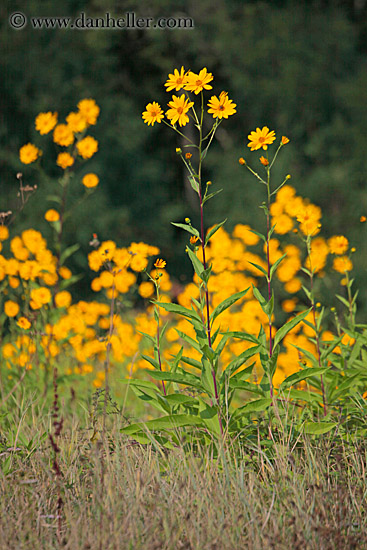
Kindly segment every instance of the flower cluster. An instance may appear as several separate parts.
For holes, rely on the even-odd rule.
[[[168,75],[168,79],[165,84],[167,93],[174,90],[178,93],[181,89],[185,92],[178,96],[172,94],[172,99],[168,104],[169,109],[165,113],[167,118],[173,127],[177,124],[181,127],[186,125],[190,120],[191,115],[194,121],[196,118],[194,103],[190,98],[190,93],[197,95],[204,91],[212,89],[211,83],[215,77],[204,68],[197,74],[191,71],[186,71],[182,66],[181,70],[175,69],[173,73]],[[208,113],[212,115],[214,119],[220,120],[226,118],[236,113],[236,104],[230,99],[225,91],[222,91],[218,97],[213,95],[208,103]],[[153,126],[155,122],[160,123],[164,120],[164,112],[161,107],[157,102],[152,102],[147,105],[142,117],[145,123]]]

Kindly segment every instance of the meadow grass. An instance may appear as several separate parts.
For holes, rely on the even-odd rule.
[[[39,400],[26,398],[20,391],[12,400],[11,412],[7,416],[8,434],[2,436],[0,457],[2,468],[0,475],[0,537],[2,548],[86,549],[205,550],[236,549],[303,549],[334,550],[367,548],[366,483],[366,442],[350,443],[339,441],[329,434],[313,439],[303,434],[293,449],[286,445],[287,434],[273,431],[275,455],[270,459],[261,440],[251,447],[244,445],[239,453],[232,453],[230,446],[221,450],[215,460],[208,447],[197,448],[191,452],[184,451],[183,446],[164,451],[156,445],[142,446],[119,432],[126,420],[119,414],[107,414],[106,433],[94,438],[90,410],[83,419],[77,402],[64,421],[63,429],[57,440],[60,451],[57,459],[61,473],[60,480],[53,474],[52,451],[47,435],[51,431],[52,417]],[[62,498],[59,521],[57,517],[58,483]]]

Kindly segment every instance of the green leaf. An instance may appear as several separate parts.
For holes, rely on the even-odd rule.
[[[198,403],[197,399],[194,398],[190,396],[182,394],[183,393],[174,393],[176,394],[171,394],[166,396],[166,400],[172,405],[197,405]]]
[[[270,406],[272,402],[272,398],[263,398],[261,399],[255,400],[250,402],[243,406],[237,409],[233,415],[233,417],[237,417],[243,415],[243,414],[247,414],[255,412],[260,412],[265,410]]]
[[[219,437],[221,433],[220,426],[218,416],[218,411],[217,407],[213,406],[209,406],[203,399],[199,397],[199,414],[210,433],[214,434]]]
[[[201,351],[200,345],[196,342],[196,340],[191,337],[187,335],[181,331],[175,328],[176,333],[177,332],[181,339],[188,343],[191,346],[197,351],[200,353]]]
[[[202,365],[201,382],[206,391],[209,396],[213,398],[215,396],[215,392],[213,376],[212,368],[210,363],[204,356],[202,359]]]
[[[225,220],[216,225],[212,228],[209,231],[206,236],[205,241],[205,246],[207,245],[210,239],[219,229],[221,227],[226,223],[227,219],[227,217]]]
[[[62,253],[60,257],[59,265],[62,266],[67,258],[68,258],[77,251],[80,247],[80,245],[79,244],[75,244],[65,249]]]
[[[271,266],[270,271],[270,280],[271,280],[274,273],[279,265],[282,261],[287,255],[288,254],[284,254],[278,259],[277,259],[275,263]]]
[[[311,310],[311,308],[310,308],[304,312],[301,313],[286,323],[280,328],[278,330],[275,335],[274,340],[274,349],[288,333],[291,330],[305,318]]]
[[[185,363],[198,369],[201,371],[202,367],[202,364],[198,360],[184,356],[182,356],[181,361]]]
[[[198,193],[199,193],[199,184],[196,179],[192,176],[188,176],[188,178],[190,182],[192,188]]]
[[[149,371],[149,375],[153,378],[159,380],[176,382],[181,384],[195,387],[202,391],[203,388],[198,377],[184,371],[180,371],[172,373],[173,372],[157,371]]]
[[[324,368],[308,368],[301,370],[298,372],[294,373],[286,378],[281,384],[279,388],[281,391],[313,376],[317,376],[322,374],[327,371],[331,367],[326,367]]]
[[[306,422],[303,427],[303,433],[313,435],[319,435],[324,434],[330,431],[339,424],[335,423],[337,422]]]
[[[152,301],[153,304],[159,307],[161,307],[167,311],[171,313],[175,313],[191,319],[194,319],[198,321],[202,321],[201,320],[199,316],[194,310],[190,310],[178,304],[169,303]]]
[[[231,337],[248,341],[259,344],[260,340],[255,336],[249,333],[247,333],[243,331],[232,331],[225,333],[221,334],[225,334],[229,337]]]
[[[199,417],[195,417],[191,415],[183,414],[178,414],[176,415],[169,415],[156,419],[150,420],[146,422],[135,423],[125,427],[120,430],[123,433],[130,435],[135,433],[139,431],[150,430],[168,430],[186,426],[202,426],[204,421]]]
[[[266,270],[258,264],[253,262],[249,262],[251,261],[247,262],[249,263],[259,270],[259,271],[263,273],[266,278],[268,277],[268,274]]]
[[[252,288],[254,296],[258,301],[262,309],[266,315],[271,316],[273,312],[274,302],[274,296],[272,292],[272,298],[268,301],[264,298],[258,289],[253,285],[252,284]]]
[[[220,189],[205,196],[202,203],[204,205],[205,203],[216,195],[222,192],[223,190],[224,189]]]
[[[341,296],[337,294],[336,293],[336,297],[345,305],[345,307],[349,308],[349,303],[346,299]]]
[[[322,397],[321,395],[310,390],[311,391],[306,391],[294,389],[292,389],[286,394],[292,399],[299,400],[309,402],[318,401],[316,402],[321,403],[323,402]]]
[[[149,356],[142,354],[142,358],[148,362],[155,368],[159,370],[160,368],[158,361],[157,361]]]
[[[231,376],[234,372],[244,364],[248,359],[252,357],[257,353],[259,352],[262,347],[261,345],[257,345],[248,349],[243,352],[236,358],[230,362],[223,373],[223,375]]]
[[[178,223],[171,222],[171,224],[177,227],[181,228],[195,236],[199,237],[200,239],[200,235],[198,230],[190,225],[186,224]]]
[[[188,254],[194,268],[195,272],[199,277],[200,278],[202,278],[202,274],[204,270],[204,266],[197,256],[191,249],[187,247],[186,250]]]
[[[262,234],[252,229],[249,230],[256,235],[266,243],[266,237]]]
[[[214,310],[210,316],[211,323],[212,321],[213,323],[215,319],[224,311],[230,307],[239,300],[245,296],[245,295],[248,291],[250,287],[248,287],[248,288],[240,292],[234,294],[219,304]]]

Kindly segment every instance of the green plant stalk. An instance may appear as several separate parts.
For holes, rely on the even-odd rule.
[[[267,169],[267,180],[266,184],[267,188],[267,207],[266,216],[267,222],[266,245],[267,271],[268,302],[272,299],[271,278],[270,253],[270,206],[271,202],[270,181],[270,166]],[[269,322],[269,357],[271,360],[273,353],[272,321],[271,318],[272,314],[271,311],[268,316]],[[272,379],[269,379],[270,391],[270,396],[272,400],[274,393]]]
[[[198,176],[200,209],[201,239],[204,271],[207,268],[205,252],[204,215],[203,203],[201,190],[202,184],[201,178],[202,164],[202,148],[203,140],[202,131],[204,110],[203,101],[203,95],[201,91],[201,116],[199,128],[199,157]],[[218,390],[215,370],[212,363],[212,375],[216,402],[218,409],[218,417],[221,433],[223,436],[223,429],[220,407]],[[210,318],[208,285],[205,282],[206,315],[207,313],[207,331],[209,348],[212,348]]]
[[[157,317],[157,350],[158,360],[160,371],[162,371],[161,355],[160,350],[160,318],[159,307],[156,307]],[[159,286],[159,281],[154,281],[156,287],[157,299],[158,303],[160,301]],[[162,386],[164,395],[166,396],[166,389],[165,384],[163,379],[162,382]]]
[[[309,269],[310,277],[310,289],[311,305],[314,325],[315,329],[315,334],[317,353],[319,368],[321,368],[321,358],[320,343],[319,332],[317,327],[316,316],[316,311],[314,295],[314,274],[311,261],[311,237],[309,234],[306,241],[308,258],[309,258],[309,263],[310,271]],[[323,376],[321,373],[320,379],[322,393],[323,405],[323,413],[325,417],[327,413],[327,408]]]

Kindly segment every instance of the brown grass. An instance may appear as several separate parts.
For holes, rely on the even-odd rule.
[[[343,550],[367,550],[367,530],[366,449],[344,444],[335,444],[327,438],[317,443],[304,439],[292,454],[280,446],[275,460],[268,461],[260,448],[251,452],[243,448],[241,458],[231,458],[225,453],[215,461],[204,451],[186,454],[180,449],[164,452],[153,448],[140,446],[120,434],[121,420],[118,415],[108,415],[107,440],[90,441],[93,430],[88,430],[88,421],[76,416],[67,418],[58,443],[61,450],[57,459],[62,473],[61,489],[63,500],[61,538],[58,540],[57,485],[52,468],[52,454],[47,436],[53,419],[30,402],[23,401],[5,421],[6,433],[0,438],[0,547],[6,549],[135,550],[263,550]]]

